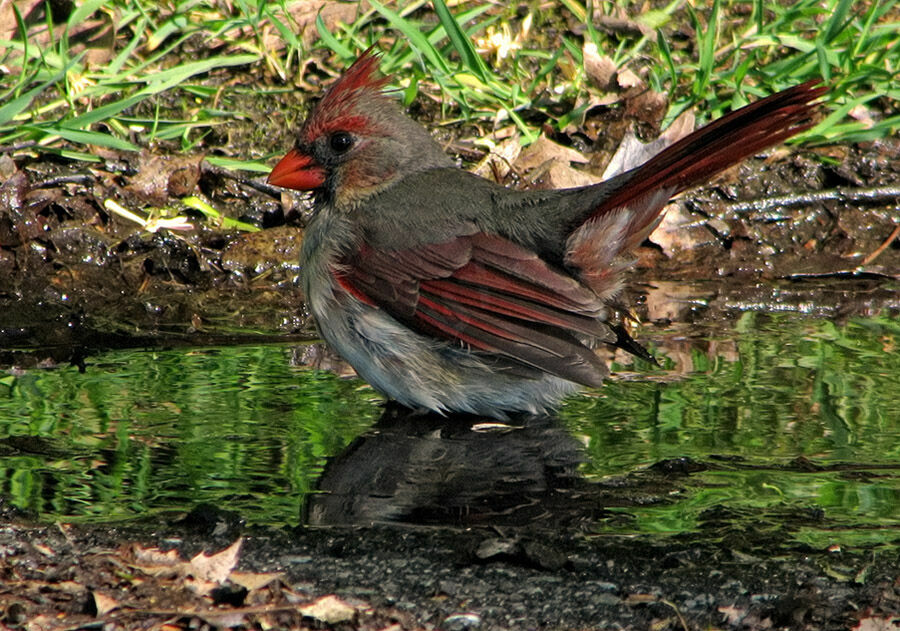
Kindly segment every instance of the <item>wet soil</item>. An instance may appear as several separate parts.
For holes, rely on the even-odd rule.
[[[234,343],[249,340],[313,338],[314,332],[295,282],[306,200],[270,188],[260,179],[235,176],[193,157],[116,154],[91,167],[0,159],[0,313],[0,365],[75,361],[90,350],[127,345]],[[900,271],[897,200],[900,177],[900,141],[890,140],[859,147],[827,149],[828,163],[813,151],[751,161],[725,174],[715,185],[694,192],[670,209],[666,221],[643,246],[631,280],[638,303],[656,282],[701,282],[711,301],[737,309],[742,307],[783,309],[785,296],[802,295],[800,302],[825,312],[862,312],[897,307],[896,284]],[[255,233],[222,230],[189,209],[178,211],[196,226],[190,231],[154,230],[111,212],[106,202],[112,198],[127,207],[174,208],[187,193],[202,195],[225,214],[263,228]]]
[[[672,538],[592,537],[574,532],[545,529],[411,527],[389,526],[311,528],[284,530],[250,528],[244,532],[238,569],[217,587],[204,592],[196,587],[200,572],[168,573],[163,562],[149,559],[173,548],[184,561],[228,548],[240,530],[239,517],[208,509],[187,522],[125,527],[61,525],[30,527],[6,519],[0,530],[0,614],[7,628],[44,629],[196,628],[483,629],[793,629],[827,630],[895,628],[900,608],[896,555],[870,550],[813,549],[784,543],[770,533],[722,533],[713,515],[702,533]],[[331,594],[344,608],[324,613],[311,608]],[[816,517],[784,515],[783,523]]]

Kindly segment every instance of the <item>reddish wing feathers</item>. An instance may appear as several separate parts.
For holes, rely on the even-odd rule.
[[[566,260],[581,268],[582,278],[593,291],[561,270],[554,269],[536,255],[506,239],[482,233],[464,235],[450,241],[402,251],[378,251],[366,247],[344,263],[335,275],[337,283],[352,295],[370,305],[381,307],[414,329],[484,351],[496,353],[575,382],[597,386],[606,371],[604,364],[570,332],[580,333],[629,349],[627,334],[618,335],[600,320],[603,299],[616,290],[617,254],[632,247],[659,219],[659,213],[671,195],[700,183],[728,167],[807,128],[814,101],[826,91],[810,81],[737,110],[686,137],[621,179],[621,186],[600,203],[570,239]],[[382,87],[380,81],[370,78],[377,64],[371,55],[362,57],[328,93],[316,112],[326,111],[321,126],[343,115],[361,92]]]
[[[532,253],[501,237],[478,233],[457,238],[447,243],[430,245],[400,252],[384,252],[366,248],[342,266],[338,282],[355,296],[362,295],[413,328],[480,350],[497,353],[568,379],[590,385],[597,385],[606,371],[602,362],[572,335],[572,331],[613,343],[617,337],[596,317],[602,313],[602,306],[593,293],[565,274],[552,268]]]

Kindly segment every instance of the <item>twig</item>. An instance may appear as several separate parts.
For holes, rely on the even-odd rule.
[[[674,603],[669,601],[665,599],[660,599],[660,602],[672,608],[673,609],[681,624],[684,631],[690,631],[690,628],[687,623],[685,618],[681,613],[679,609]]]
[[[883,186],[870,188],[839,188],[827,190],[764,198],[743,202],[728,204],[724,206],[724,210],[736,213],[755,211],[761,211],[794,206],[805,206],[820,202],[834,200],[848,202],[856,202],[875,203],[897,201],[900,197],[900,186]]]
[[[900,224],[897,224],[894,229],[885,241],[862,261],[860,265],[864,266],[869,264],[877,258],[900,234]]]
[[[227,169],[212,165],[206,162],[201,163],[202,172],[233,180],[277,199],[280,198],[282,189],[273,186],[266,183],[260,178],[251,179],[235,173]]]

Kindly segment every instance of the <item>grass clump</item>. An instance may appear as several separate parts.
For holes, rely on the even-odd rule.
[[[513,123],[527,144],[548,124],[561,130],[576,120],[602,88],[593,85],[585,69],[586,44],[607,55],[618,71],[630,70],[650,89],[670,95],[664,124],[695,104],[712,119],[749,101],[800,82],[820,76],[831,88],[825,119],[796,140],[809,143],[853,142],[881,138],[898,132],[900,37],[897,1],[803,0],[785,5],[761,1],[717,0],[704,12],[681,0],[641,13],[640,6],[567,0],[551,9],[533,2],[507,8],[479,0],[450,6],[444,1],[401,3],[373,0],[351,20],[327,20],[324,11],[311,18],[319,41],[304,43],[295,2],[258,0],[236,0],[229,11],[205,2],[150,3],[145,0],[85,0],[59,23],[36,8],[25,16],[11,3],[15,27],[0,46],[0,151],[50,153],[77,160],[99,160],[97,148],[130,151],[164,142],[180,152],[202,148],[209,130],[245,116],[226,97],[230,90],[270,94],[304,84],[308,59],[316,59],[316,69],[337,72],[372,43],[383,49],[383,70],[393,73],[407,105],[422,97],[440,102],[442,119],[474,121],[490,128]],[[211,157],[225,166],[264,170],[265,165]]]

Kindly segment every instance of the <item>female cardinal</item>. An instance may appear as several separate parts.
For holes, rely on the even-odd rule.
[[[423,127],[409,118],[382,90],[387,78],[376,77],[378,58],[368,50],[331,86],[300,129],[293,147],[267,177],[271,184],[314,193],[314,215],[306,228],[301,257],[301,277],[306,300],[325,340],[375,388],[408,407],[505,418],[508,412],[544,413],[581,385],[599,386],[608,369],[590,348],[602,342],[646,357],[646,351],[606,318],[629,262],[625,256],[655,228],[668,199],[736,163],[807,128],[814,102],[825,90],[810,83],[791,88],[737,110],[680,140],[641,166],[596,185],[553,191],[514,191],[459,169]]]

